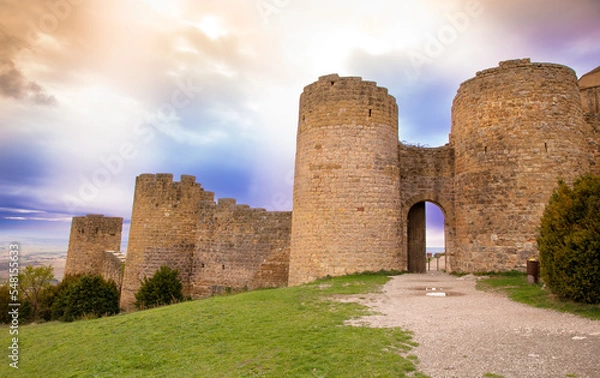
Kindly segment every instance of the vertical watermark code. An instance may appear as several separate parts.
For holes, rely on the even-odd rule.
[[[14,242],[9,245],[9,262],[8,267],[9,279],[8,283],[9,287],[9,294],[8,313],[11,319],[8,331],[11,337],[8,349],[9,366],[18,370],[19,356],[19,342],[18,338],[19,316],[19,309],[20,305],[19,298],[19,269],[20,243]]]

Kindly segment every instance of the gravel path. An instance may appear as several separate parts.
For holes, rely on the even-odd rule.
[[[563,313],[530,307],[510,300],[498,294],[475,290],[476,277],[470,276],[459,278],[439,272],[412,274],[397,276],[385,285],[383,293],[355,299],[382,314],[356,319],[351,324],[366,324],[376,327],[400,327],[414,331],[414,340],[421,345],[411,352],[419,357],[418,369],[433,377],[482,377],[486,374],[496,374],[503,377],[600,377],[600,321],[594,321]],[[436,292],[446,292],[446,297],[426,296],[426,288],[436,288]]]

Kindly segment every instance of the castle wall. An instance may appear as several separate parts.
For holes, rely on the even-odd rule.
[[[525,59],[501,62],[499,67],[477,73],[476,77],[461,84],[453,103],[450,141],[455,150],[455,162],[456,255],[453,261],[455,269],[465,271],[504,270],[521,267],[526,258],[537,254],[535,239],[537,226],[546,204],[559,178],[569,180],[589,170],[589,158],[580,98],[575,74],[570,68],[556,64],[532,63]]]
[[[448,144],[444,146],[435,148],[425,148],[399,143],[398,156],[400,175],[400,191],[402,207],[401,214],[401,226],[404,237],[402,247],[402,265],[406,270],[408,266],[406,259],[408,255],[408,245],[409,241],[407,228],[409,212],[415,204],[426,201],[431,202],[440,207],[444,215],[445,248],[447,261],[446,265],[447,269],[451,270],[451,257],[454,251],[455,241],[455,218],[454,201],[455,197],[454,184],[455,155],[454,148]]]
[[[121,252],[115,251],[103,251],[103,260],[102,269],[100,275],[106,280],[112,280],[116,283],[118,291],[120,292],[123,276],[125,260],[125,256]]]
[[[291,212],[268,212],[263,209],[253,209],[246,205],[237,205],[234,199],[221,199],[216,203],[201,203],[197,240],[193,260],[194,272],[192,282],[194,296],[206,296],[227,292],[269,287],[287,286],[291,221]]]
[[[600,114],[589,113],[585,115],[585,120],[587,125],[588,131],[588,136],[587,138],[589,155],[590,173],[596,175],[600,175]]]
[[[585,113],[598,114],[600,113],[600,84],[589,87],[585,87],[580,89],[581,96],[583,109]],[[600,71],[597,75],[600,76]]]
[[[586,123],[588,126],[588,142],[590,158],[590,170],[592,174],[600,175],[600,66],[594,70],[582,76],[578,82]]]
[[[92,215],[73,218],[65,274],[99,274],[121,285],[121,307],[130,311],[142,278],[152,276],[163,264],[179,270],[185,293],[197,298],[231,291],[302,284],[327,275],[337,276],[356,272],[409,268],[409,248],[419,258],[423,255],[425,214],[423,201],[439,205],[445,215],[446,270],[467,272],[520,269],[527,258],[538,254],[535,239],[539,220],[559,177],[569,181],[586,172],[600,174],[600,67],[578,80],[569,67],[524,59],[501,62],[499,67],[487,69],[461,84],[452,106],[452,125],[449,144],[434,149],[409,146],[398,142],[398,106],[386,89],[357,77],[324,76],[306,87],[301,95],[297,140],[293,212],[270,212],[238,204],[232,199],[221,199],[215,204],[214,194],[203,190],[193,176],[182,175],[179,183],[169,174],[145,174],[137,176],[126,265],[123,272],[124,256],[119,253],[122,219]]]
[[[600,67],[597,68],[588,73],[584,74],[578,81],[583,109],[584,113],[595,114],[600,114]]]
[[[184,289],[184,294],[190,294],[190,277],[192,273],[192,258],[195,247],[198,213],[198,203],[203,200],[212,200],[214,196],[212,192],[205,192],[195,180],[195,176],[181,175],[181,182],[174,182],[172,174],[142,174],[136,178],[136,183],[126,263],[121,295],[121,307],[128,310],[132,309],[136,293],[140,286],[140,281],[145,277],[151,277],[163,264],[178,270]]]
[[[400,192],[398,168],[398,122],[396,101],[386,90],[358,77],[341,78],[337,75],[329,75],[306,87],[300,98],[300,106],[295,171],[289,285],[297,285],[328,275],[338,276],[355,272],[400,268],[400,237],[399,224]]]
[[[113,250],[117,251],[120,249],[123,218],[88,214],[90,215],[73,217],[72,222],[64,275],[90,274],[94,275],[103,273],[105,260],[104,255],[104,250]]]

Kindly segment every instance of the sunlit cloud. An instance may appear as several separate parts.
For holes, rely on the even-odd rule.
[[[600,7],[595,0],[557,1],[504,1],[440,0],[370,1],[347,0],[278,2],[269,14],[261,13],[255,1],[115,0],[66,1],[70,6],[57,13],[46,0],[0,2],[0,214],[3,230],[31,232],[44,223],[52,224],[53,234],[67,217],[93,212],[129,218],[136,174],[168,172],[195,175],[206,189],[217,191],[216,196],[234,196],[242,203],[279,210],[290,210],[299,96],[305,86],[326,74],[357,75],[386,87],[398,101],[400,117],[400,139],[434,147],[448,142],[451,101],[460,83],[502,60],[527,57],[569,65],[581,75],[599,65]],[[439,236],[444,234],[437,228],[430,229]]]

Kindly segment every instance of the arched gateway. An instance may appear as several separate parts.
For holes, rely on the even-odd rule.
[[[574,71],[566,66],[522,60],[501,61],[500,66],[479,72],[475,77],[461,84],[452,106],[452,125],[448,144],[437,148],[424,148],[397,143],[397,107],[394,99],[386,90],[359,78],[341,78],[336,75],[325,76],[307,87],[301,96],[291,241],[289,285],[296,285],[327,275],[341,275],[365,270],[394,269],[423,272],[425,251],[424,202],[429,201],[439,205],[445,216],[446,269],[470,272],[479,271],[520,269],[528,257],[537,255],[536,230],[545,206],[559,178],[569,181],[583,173],[597,171],[598,121],[597,106],[598,86],[593,72],[583,77],[581,92]]]

